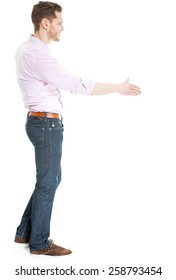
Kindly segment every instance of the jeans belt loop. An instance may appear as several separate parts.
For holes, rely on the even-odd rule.
[[[47,112],[44,112],[44,121],[47,121]]]

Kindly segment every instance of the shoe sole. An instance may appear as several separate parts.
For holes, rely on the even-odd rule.
[[[69,257],[73,254],[71,253],[67,255],[59,255],[61,256],[57,255],[59,256],[55,255],[55,256],[50,255],[38,254],[34,254],[30,253],[30,256],[34,257],[35,258],[36,257],[37,258],[41,257],[42,259],[44,257],[45,258],[49,257],[47,258],[56,257],[61,257],[59,258],[64,257]]]
[[[29,246],[29,243],[22,243],[14,242],[15,246],[20,246],[18,245],[22,246],[27,247]]]

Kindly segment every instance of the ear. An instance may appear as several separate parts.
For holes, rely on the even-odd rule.
[[[47,18],[43,18],[41,22],[41,25],[43,29],[47,30],[48,28],[48,22],[49,22]]]

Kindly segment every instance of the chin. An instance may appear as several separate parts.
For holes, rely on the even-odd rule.
[[[53,38],[53,41],[57,42],[60,41],[60,38]]]
[[[55,40],[56,41],[60,41],[60,37],[56,37]]]

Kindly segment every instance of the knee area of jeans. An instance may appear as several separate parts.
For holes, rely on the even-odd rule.
[[[51,186],[53,187],[49,186],[48,187],[44,186],[46,187],[42,186],[37,186],[35,190],[39,196],[47,197],[51,197],[55,194],[57,187],[58,186]]]
[[[36,183],[36,188],[39,193],[43,194],[47,194],[49,195],[54,193],[58,187],[61,181],[61,176],[58,176],[56,177],[52,180],[50,180],[39,182]]]

